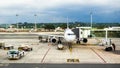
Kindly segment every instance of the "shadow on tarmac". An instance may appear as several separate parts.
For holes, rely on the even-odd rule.
[[[112,53],[120,55],[120,50],[114,50],[116,51],[112,51]]]

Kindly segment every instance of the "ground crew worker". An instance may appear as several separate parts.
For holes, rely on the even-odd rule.
[[[115,52],[116,47],[114,43],[112,43],[112,45]]]
[[[110,44],[113,48],[114,52],[116,48],[116,47],[114,43],[113,44],[110,38]]]

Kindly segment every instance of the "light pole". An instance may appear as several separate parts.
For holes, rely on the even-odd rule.
[[[67,30],[69,27],[68,16],[67,17]]]
[[[17,29],[17,33],[19,28],[18,21],[18,16],[20,15],[16,14],[16,19]]]
[[[5,24],[5,28],[7,29],[7,24]]]
[[[93,17],[92,19],[92,10],[90,13],[90,20],[91,24],[90,27],[91,25],[90,35],[92,38],[92,27],[93,27],[92,23],[93,19],[92,21]]]
[[[37,27],[36,22],[37,15],[35,13],[34,17],[35,15],[35,25],[34,26],[36,31]]]
[[[91,30],[92,28],[92,12],[90,12],[90,16],[91,22]]]

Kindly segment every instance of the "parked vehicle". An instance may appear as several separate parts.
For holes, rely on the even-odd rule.
[[[1,41],[0,44],[0,49],[1,49],[5,46],[5,42],[3,41]]]
[[[20,50],[10,50],[7,52],[8,58],[9,59],[19,59],[24,56],[24,51]]]
[[[30,51],[34,50],[33,49],[30,45],[20,45],[18,48],[18,50]]]
[[[12,45],[5,45],[3,46],[4,50],[9,50],[14,49],[14,46]]]

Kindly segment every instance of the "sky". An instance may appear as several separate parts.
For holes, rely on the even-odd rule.
[[[90,22],[90,14],[92,11],[93,21],[93,22],[100,23],[105,23],[116,22],[120,23],[120,0],[0,0],[0,24],[12,23],[23,22],[27,22],[34,23],[32,22],[43,23],[51,23],[62,22],[66,22],[68,16],[68,21],[71,22],[79,21],[82,22]],[[17,14],[18,16],[15,15]]]

